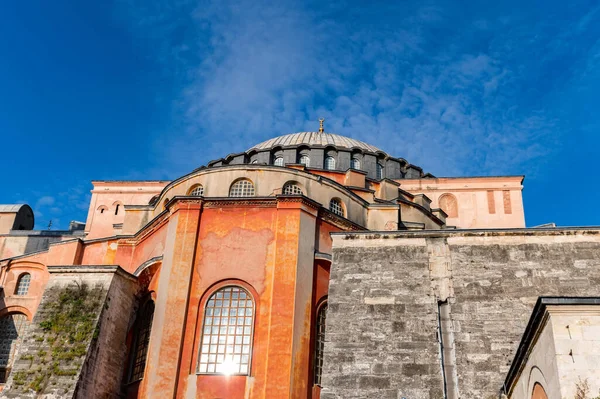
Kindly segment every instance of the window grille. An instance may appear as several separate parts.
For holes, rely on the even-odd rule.
[[[344,213],[343,206],[340,200],[333,198],[335,199],[331,199],[329,208],[331,212],[339,216],[344,216]]]
[[[239,180],[232,184],[229,195],[231,197],[249,197],[255,195],[255,191],[253,183],[250,180],[244,179]]]
[[[303,194],[302,190],[298,184],[294,183],[286,183],[283,188],[283,194],[286,195],[301,195]]]
[[[326,157],[325,160],[325,169],[330,170],[335,170],[336,166],[336,163],[335,158],[331,157]]]
[[[198,185],[191,190],[189,194],[191,196],[203,196],[204,192],[204,189],[202,185]]]
[[[14,359],[15,353],[21,341],[23,334],[28,323],[27,317],[23,314],[19,313],[13,313],[0,318],[0,383],[5,383],[8,378]]]
[[[314,384],[319,385],[321,384],[321,380],[323,363],[323,358],[325,338],[326,317],[327,309],[327,304],[323,304],[319,309],[317,316],[316,325],[315,355],[314,364]]]
[[[379,179],[383,179],[384,175],[384,168],[381,164],[377,163],[376,168],[376,178]]]
[[[130,380],[131,382],[139,380],[143,378],[144,374],[151,330],[155,306],[153,301],[149,300],[144,306],[139,314],[136,329],[136,334],[132,354],[133,352],[133,356],[130,371]]]
[[[356,158],[352,158],[351,161],[351,168],[356,170],[360,170],[361,167],[360,160]]]
[[[215,374],[228,374],[248,375],[250,371],[254,317],[254,302],[251,295],[241,287],[235,286],[227,286],[216,291],[209,299],[205,307],[202,340],[198,368],[198,373]]]
[[[277,166],[284,166],[284,161],[282,157],[277,157],[274,161],[274,165]]]
[[[304,155],[300,157],[299,163],[305,166],[306,167],[310,167],[310,158],[308,156]]]
[[[31,276],[29,273],[25,273],[20,276],[18,280],[17,286],[15,292],[16,295],[27,295],[30,284]]]

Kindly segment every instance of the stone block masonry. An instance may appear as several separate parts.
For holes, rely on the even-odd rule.
[[[49,266],[51,277],[44,292],[40,306],[25,334],[7,384],[0,397],[15,398],[118,398],[124,368],[126,352],[124,344],[135,303],[137,284],[133,278],[117,266]]]
[[[497,397],[536,300],[540,296],[600,296],[600,229],[524,229],[485,231],[455,231],[337,234],[333,236],[333,251],[326,335],[322,399],[358,398],[438,399],[455,397],[484,399]],[[452,336],[452,355],[442,359],[443,338]],[[437,314],[440,302],[448,304],[442,317]]]

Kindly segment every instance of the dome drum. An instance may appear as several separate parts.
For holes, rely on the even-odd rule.
[[[311,132],[303,132],[276,137],[254,146],[245,152],[237,154],[231,154],[224,158],[210,162],[207,167],[214,167],[226,165],[257,164],[282,166],[301,163],[310,168],[343,171],[353,168],[366,172],[369,178],[378,180],[384,178],[395,179],[424,177],[422,169],[407,162],[403,159],[390,156],[376,147],[354,139],[329,133]]]

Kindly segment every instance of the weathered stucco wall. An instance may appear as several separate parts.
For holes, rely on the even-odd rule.
[[[446,300],[450,309],[450,321],[440,334],[453,337],[455,353],[454,368],[448,366],[449,359],[444,359],[446,382],[457,381],[457,392],[450,391],[448,397],[479,398],[497,397],[536,300],[540,295],[600,296],[600,229],[517,229],[505,231],[455,231],[396,233],[385,236],[374,234],[334,235],[325,357],[322,398],[384,398],[439,399],[443,397],[443,377],[438,339],[438,303]]]

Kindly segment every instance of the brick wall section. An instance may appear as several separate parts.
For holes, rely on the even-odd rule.
[[[454,331],[458,391],[461,398],[496,398],[536,300],[541,295],[600,296],[600,229],[519,229],[506,231],[452,231],[401,233],[385,236],[374,234],[334,235],[334,257],[330,287],[322,399],[343,398],[392,397],[412,399],[443,399],[439,346],[436,338],[437,316],[437,299],[444,290],[440,285],[445,280],[450,287],[444,291],[449,292],[450,314]],[[440,244],[435,238],[444,238],[451,261],[449,267],[451,278],[443,279],[431,277],[428,247]],[[365,302],[369,297],[384,302],[393,300],[393,304],[370,305]]]
[[[426,246],[411,245],[382,248],[363,247],[334,249],[332,273],[330,282],[325,351],[325,360],[322,383],[326,389],[321,394],[322,399],[345,398],[428,398],[442,398],[442,382],[436,335],[437,321],[437,303],[430,288],[428,272],[428,255]]]

